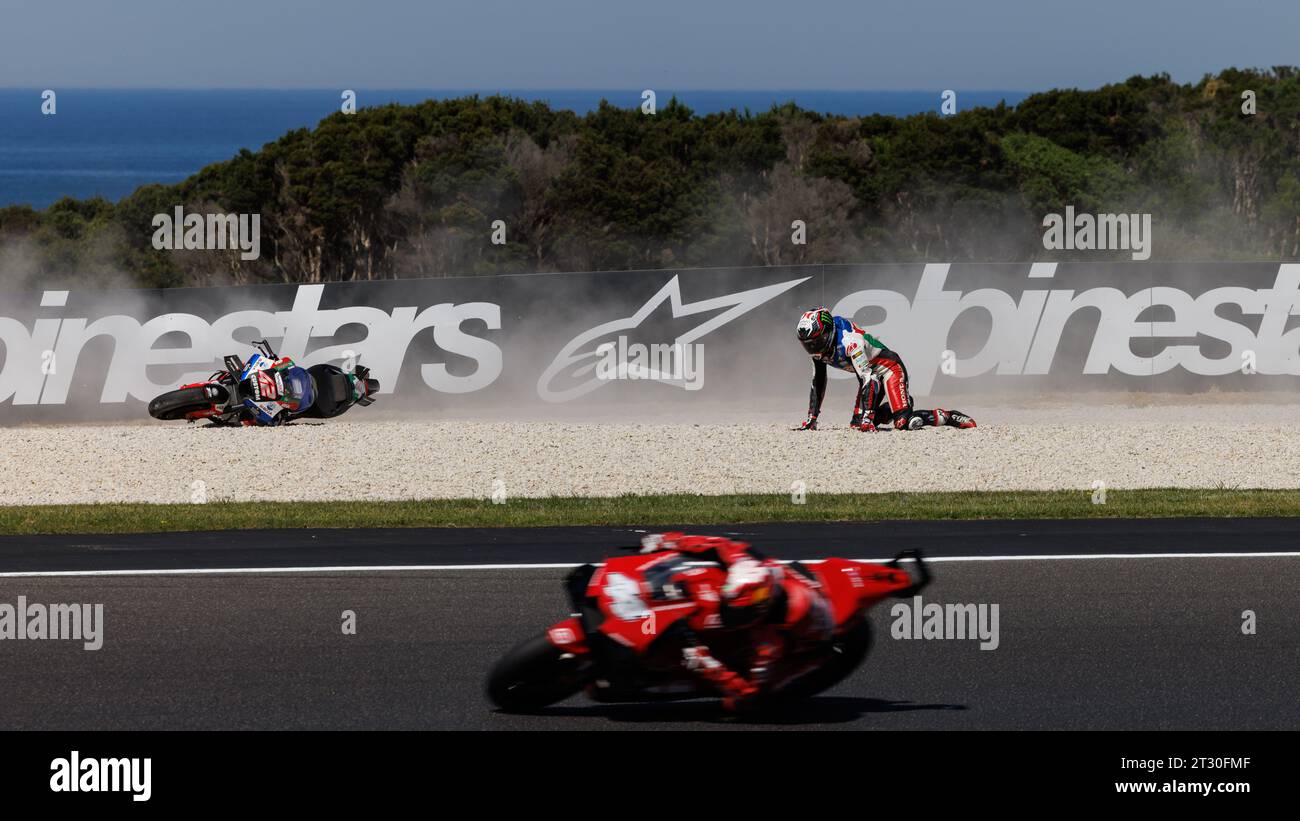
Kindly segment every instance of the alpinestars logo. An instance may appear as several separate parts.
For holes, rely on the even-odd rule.
[[[695,343],[710,332],[809,279],[805,277],[758,288],[689,303],[683,302],[678,275],[674,276],[632,316],[606,322],[580,334],[564,346],[540,377],[538,384],[539,397],[549,402],[566,402],[584,395],[608,383],[613,378],[629,378],[628,374],[638,374],[637,378],[648,378],[686,389],[698,387],[698,378],[684,379],[680,366],[670,366],[667,371],[632,362],[610,363],[613,354],[635,358],[636,348],[645,346],[629,346],[624,339],[607,339],[611,335],[637,328],[662,305],[668,303],[673,319],[709,313],[709,318],[661,346],[665,351],[676,352],[681,362],[681,352],[694,351],[693,361],[699,363],[702,357]],[[552,383],[561,378],[571,386],[555,388]],[[656,346],[648,346],[648,353],[654,353]]]

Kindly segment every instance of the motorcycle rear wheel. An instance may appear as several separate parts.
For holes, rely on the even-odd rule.
[[[489,699],[498,707],[507,712],[529,712],[553,704],[579,692],[584,684],[580,663],[572,654],[568,654],[555,647],[544,634],[517,645],[498,661],[489,674],[487,692]]]
[[[149,414],[154,418],[165,421],[183,419],[189,414],[212,407],[213,401],[204,387],[194,387],[175,390],[162,394],[151,401],[148,407]]]

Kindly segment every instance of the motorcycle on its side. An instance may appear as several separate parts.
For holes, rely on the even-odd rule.
[[[369,377],[369,369],[358,365],[350,373],[328,363],[302,368],[288,358],[278,357],[266,339],[254,343],[257,351],[246,364],[236,354],[224,358],[225,369],[214,373],[206,381],[188,384],[160,395],[148,404],[149,415],[158,420],[206,420],[215,425],[252,425],[275,426],[300,418],[324,419],[338,416],[354,405],[369,406],[380,388],[378,381]]]

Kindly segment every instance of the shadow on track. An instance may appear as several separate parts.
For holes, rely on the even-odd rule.
[[[781,726],[788,725],[850,723],[868,714],[916,711],[965,711],[966,705],[940,704],[927,704],[871,698],[830,696],[814,698],[787,706],[750,714],[735,714],[724,709],[720,701],[710,700],[625,704],[591,704],[553,707],[537,711],[531,715],[551,717],[596,718],[617,722],[642,723],[709,723]]]

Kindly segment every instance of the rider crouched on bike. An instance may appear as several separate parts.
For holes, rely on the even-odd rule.
[[[719,691],[728,710],[740,710],[752,706],[765,695],[779,691],[783,685],[807,671],[781,664],[784,660],[829,644],[833,630],[833,616],[830,603],[820,591],[818,583],[763,556],[746,543],[710,536],[693,536],[676,532],[647,536],[643,541],[643,552],[671,550],[702,560],[715,560],[728,571],[722,590],[702,589],[691,570],[681,571],[675,581],[684,587],[692,599],[707,607],[701,618],[692,620],[694,625],[715,624],[720,631],[745,631],[754,649],[746,671],[732,670],[716,657],[700,634],[711,631],[689,628],[683,630],[682,662],[686,668]],[[706,606],[716,604],[716,613]]]
[[[951,426],[961,428],[973,428],[977,425],[971,417],[958,411],[913,409],[907,371],[899,356],[875,337],[845,317],[833,316],[826,307],[804,312],[797,325],[797,337],[815,364],[807,419],[797,430],[815,430],[827,386],[827,365],[856,374],[859,383],[850,427],[870,433],[887,424],[898,430],[913,430],[926,426]]]

